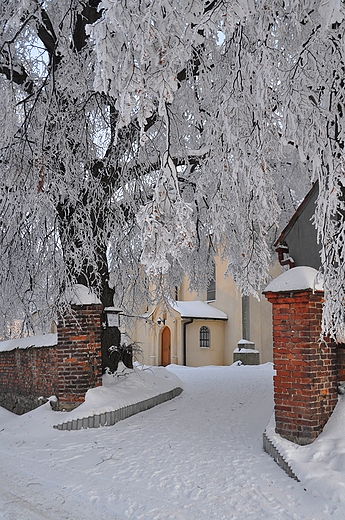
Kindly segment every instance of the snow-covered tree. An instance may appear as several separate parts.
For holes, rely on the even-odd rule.
[[[11,315],[27,315],[38,308],[43,316],[68,303],[68,288],[76,282],[90,286],[99,294],[104,305],[113,305],[114,288],[109,286],[109,269],[113,268],[113,277],[117,287],[127,289],[133,284],[140,299],[140,286],[134,283],[140,276],[139,260],[141,248],[135,216],[151,195],[151,174],[157,166],[157,157],[150,157],[140,146],[140,127],[135,121],[118,131],[115,100],[105,94],[97,92],[93,86],[96,54],[85,27],[100,18],[95,1],[85,3],[64,1],[42,2],[35,1],[5,1],[1,6],[1,53],[0,62],[2,135],[1,140],[1,256],[4,264],[1,274],[1,296],[5,322]],[[147,129],[155,123],[147,122]]]
[[[156,289],[155,298],[168,295],[168,289],[177,285],[185,272],[195,288],[200,288],[211,274],[212,256],[217,250],[228,260],[228,270],[244,293],[255,293],[267,283],[273,238],[292,189],[306,189],[313,180],[319,179],[320,191],[315,220],[319,235],[325,290],[324,331],[340,338],[344,333],[344,268],[343,72],[343,6],[339,0],[304,1],[262,0],[102,0],[7,0],[0,6],[0,73],[2,133],[0,140],[1,180],[1,254],[5,267],[0,274],[4,309],[7,299],[27,309],[46,300],[50,309],[63,304],[67,288],[76,280],[96,289],[105,305],[110,305],[115,291],[117,303],[130,307],[149,299],[149,289]]]

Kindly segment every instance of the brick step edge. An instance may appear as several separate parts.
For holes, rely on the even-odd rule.
[[[265,431],[263,434],[263,447],[264,451],[268,453],[282,469],[286,472],[288,476],[292,478],[298,482],[300,481],[289,465],[285,460],[283,456],[280,454],[278,450],[274,445],[271,439],[269,439]]]
[[[111,426],[119,421],[127,418],[133,415],[149,409],[160,404],[176,397],[182,393],[182,388],[178,387],[169,391],[131,405],[126,406],[117,410],[107,412],[87,417],[75,419],[58,424],[52,427],[59,430],[77,430],[89,428],[97,428],[101,426]]]

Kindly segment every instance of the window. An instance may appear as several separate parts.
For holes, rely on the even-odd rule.
[[[204,326],[203,325],[200,329],[199,336],[199,344],[200,348],[210,348],[210,330],[208,327]]]
[[[208,284],[207,291],[207,298],[206,296],[207,301],[214,301],[216,298],[216,270],[215,263],[213,263],[213,271],[210,280]]]

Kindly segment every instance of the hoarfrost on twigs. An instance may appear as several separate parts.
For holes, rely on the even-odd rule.
[[[115,291],[117,304],[129,310],[143,302],[166,296],[186,272],[197,290],[206,284],[212,255],[219,253],[228,262],[228,270],[244,293],[257,294],[267,282],[274,238],[316,179],[320,185],[314,220],[320,245],[325,294],[323,332],[343,339],[345,318],[344,133],[344,4],[338,0],[328,0],[317,5],[312,0],[259,2],[196,1],[172,2],[165,0],[119,2],[114,0],[80,2],[63,0],[9,0],[0,6],[1,172],[0,245],[3,268],[0,276],[3,322],[8,323],[12,308],[29,317],[34,309],[49,312],[64,305],[65,288],[76,282],[92,287],[104,304],[110,305]],[[150,293],[154,286],[161,294]],[[143,264],[149,277],[143,275]]]

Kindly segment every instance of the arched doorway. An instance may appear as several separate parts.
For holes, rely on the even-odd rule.
[[[171,362],[171,333],[170,328],[166,326],[163,330],[161,336],[161,365],[166,366],[170,364]]]

